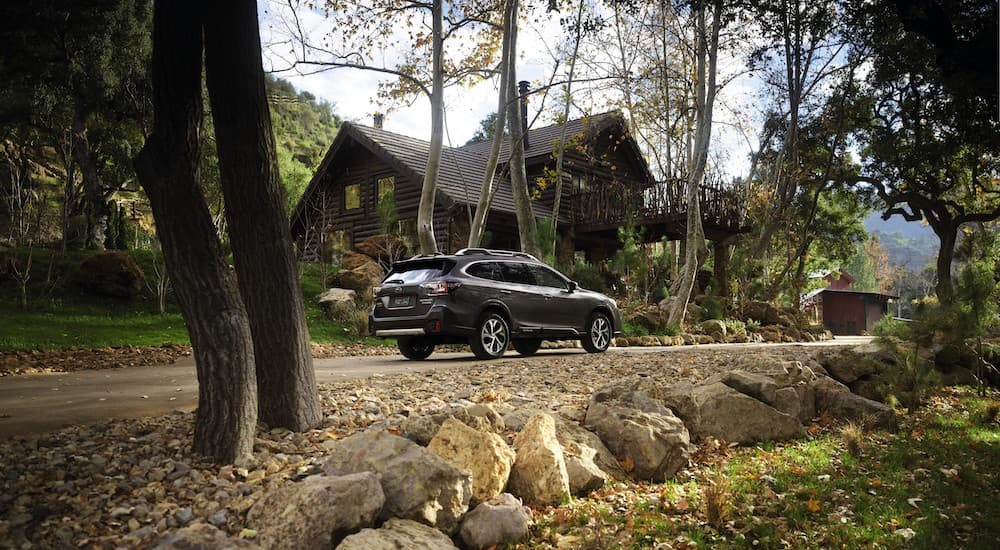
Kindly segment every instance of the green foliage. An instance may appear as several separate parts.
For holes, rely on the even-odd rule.
[[[599,268],[583,260],[577,260],[572,267],[569,273],[570,277],[577,282],[579,286],[583,288],[600,292],[607,292],[607,287],[606,278]]]
[[[669,292],[666,286],[658,286],[652,291],[651,295],[651,299],[653,303],[658,303],[665,299],[669,297]]]
[[[886,369],[885,376],[885,393],[901,405],[909,410],[914,410],[920,407],[927,399],[932,392],[940,386],[941,378],[931,362],[920,358],[916,350],[904,353],[896,368]]]
[[[760,321],[755,319],[749,318],[744,321],[746,329],[749,331],[753,331],[759,329],[761,325]]]
[[[645,336],[649,335],[648,329],[644,326],[640,324],[629,323],[625,322],[627,323],[623,323],[622,330],[624,336]]]
[[[909,322],[897,319],[891,316],[883,316],[871,329],[871,334],[882,339],[893,338],[904,340],[908,339],[909,335]]]
[[[742,321],[738,319],[730,318],[721,319],[725,325],[727,330],[727,334],[746,334],[747,330],[747,324]]]
[[[558,245],[551,238],[555,230],[553,218],[543,218],[536,220],[535,233],[531,236],[540,255],[539,259],[550,265],[556,265],[556,252]]]
[[[397,208],[395,198],[395,191],[383,193],[378,199],[377,210],[378,219],[383,233],[393,235],[399,234],[400,230],[398,220]]]
[[[701,321],[717,319],[723,319],[725,312],[722,302],[717,298],[713,296],[706,296],[700,304],[701,308]]]
[[[648,285],[648,279],[647,258],[641,245],[642,241],[642,232],[634,225],[633,220],[629,219],[625,226],[618,228],[618,237],[620,248],[615,254],[610,263],[611,267],[622,279],[625,285],[625,293],[628,300],[637,301],[644,296]]]
[[[676,324],[667,324],[663,329],[663,334],[669,336],[677,336],[681,334],[681,328]]]

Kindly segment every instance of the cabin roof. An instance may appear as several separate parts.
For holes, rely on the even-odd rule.
[[[309,198],[319,185],[334,159],[347,140],[355,141],[418,184],[422,182],[430,147],[430,142],[381,129],[349,122],[344,122],[292,215],[292,225],[297,223]],[[459,147],[443,147],[437,187],[437,199],[447,206],[458,203],[477,205],[492,141],[488,140]],[[556,150],[563,124],[555,124],[528,131],[529,148],[525,150],[525,159],[528,164],[549,159]],[[567,137],[582,134],[592,137],[598,132],[614,127],[624,127],[624,119],[619,112],[614,111],[570,120],[565,124]],[[491,209],[514,214],[515,209],[509,178],[501,177],[499,187],[494,196]],[[648,168],[633,138],[629,135],[625,141],[638,159],[650,180]],[[502,144],[498,175],[507,163],[510,153],[510,139],[506,138]],[[531,201],[536,216],[552,216],[551,208],[537,201]]]

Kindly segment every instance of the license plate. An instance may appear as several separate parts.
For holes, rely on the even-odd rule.
[[[412,304],[412,296],[394,296],[390,298],[390,303],[389,307],[394,308],[410,307]]]

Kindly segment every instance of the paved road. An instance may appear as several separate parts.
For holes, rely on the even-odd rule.
[[[176,410],[193,411],[197,402],[197,384],[193,357],[185,357],[170,365],[16,376],[0,378],[0,439],[20,434],[39,433],[71,425],[94,423],[113,418],[125,418],[157,415]],[[408,361],[401,356],[349,357],[314,360],[318,383],[361,378],[379,374],[462,368],[481,363],[469,353],[435,353],[430,359],[420,362]],[[688,347],[611,348],[608,353],[669,353],[694,349],[739,348],[747,349],[777,346],[773,344],[716,344]],[[835,341],[787,345],[810,347],[864,343],[871,340],[865,337],[838,337]],[[585,353],[581,350],[543,350],[529,360],[542,361],[554,356]],[[520,358],[512,351],[502,362]]]

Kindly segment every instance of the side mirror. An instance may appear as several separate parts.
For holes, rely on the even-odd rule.
[[[570,293],[574,292],[577,288],[577,283],[574,281],[569,281],[568,286],[568,292]]]

